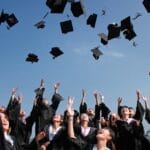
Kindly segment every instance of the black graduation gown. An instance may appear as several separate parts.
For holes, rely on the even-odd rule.
[[[39,100],[36,108],[38,109],[36,111],[37,115],[36,113],[35,125],[35,129],[36,135],[41,131],[42,131],[47,124],[51,123],[52,118],[55,114],[60,103],[63,98],[57,93],[55,93],[52,97],[51,102],[52,100],[52,104],[51,105],[47,105],[47,106],[42,103],[42,99],[40,98]]]
[[[10,99],[10,101],[7,107],[7,112],[9,119],[11,129],[11,133],[10,134],[16,137],[18,141],[21,144],[19,145],[28,144],[29,142],[29,141],[31,134],[32,130],[32,126],[34,122],[34,116],[32,112],[29,117],[26,118],[26,123],[22,122],[19,118],[19,117],[21,106],[17,101],[12,101],[12,99]]]
[[[139,126],[137,126],[135,121],[133,121],[130,123],[124,122],[126,121],[119,120],[117,122],[116,120],[118,136],[116,140],[117,142],[117,146],[118,150],[141,150],[142,146],[141,142],[141,138],[143,137],[144,130],[143,129],[143,127],[141,123]]]
[[[150,125],[150,109],[147,108],[145,111],[145,119]]]
[[[96,137],[97,129],[93,127],[90,127],[90,130],[87,136],[83,136],[81,130],[81,126],[80,125],[76,125],[74,128],[76,136],[80,138],[78,139],[82,139],[84,143],[84,150],[92,150],[93,149],[93,145],[95,142],[95,138],[92,137]]]

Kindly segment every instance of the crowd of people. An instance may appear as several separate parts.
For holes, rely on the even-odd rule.
[[[150,150],[150,138],[145,133],[143,122],[145,119],[149,125],[150,123],[150,109],[148,105],[148,98],[142,95],[140,91],[136,90],[137,102],[135,109],[129,106],[123,105],[122,97],[118,97],[118,109],[116,112],[112,112],[110,108],[105,104],[102,98],[102,94],[98,91],[94,92],[95,104],[95,109],[88,108],[86,101],[86,94],[83,89],[82,92],[81,102],[78,110],[74,109],[74,101],[73,97],[69,96],[66,105],[66,109],[63,114],[57,114],[57,110],[63,98],[58,91],[60,84],[58,83],[54,84],[54,93],[51,99],[51,103],[49,103],[48,99],[44,98],[44,93],[45,89],[44,84],[44,80],[41,80],[40,86],[35,90],[35,96],[32,109],[28,116],[26,116],[26,112],[21,108],[22,97],[17,95],[17,90],[13,89],[7,107],[1,106],[0,109],[0,150]],[[34,131],[35,131],[34,137],[31,136],[33,131],[33,127],[35,127]],[[142,101],[144,101],[144,107],[143,105]]]

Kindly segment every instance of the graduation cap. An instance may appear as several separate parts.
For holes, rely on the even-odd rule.
[[[72,21],[71,20],[67,20],[67,21],[60,22],[61,30],[62,33],[66,33],[74,31],[73,30]]]
[[[47,0],[46,3],[47,6],[51,9],[51,13],[63,13],[64,10],[67,2],[67,0]]]
[[[100,36],[101,42],[103,45],[107,45],[108,43],[108,37],[105,33],[101,33],[97,35]]]
[[[136,38],[136,34],[133,29],[129,30],[131,29],[126,29],[123,33],[126,39],[130,40],[129,41],[133,39],[135,36]]]
[[[132,24],[130,16],[127,17],[122,20],[121,21],[121,26],[120,27],[121,31],[125,30],[126,29],[132,30],[133,28],[133,24]]]
[[[150,13],[150,0],[143,0],[143,4],[147,12]]]
[[[37,29],[43,29],[45,26],[45,21],[42,20],[38,22],[33,26],[37,27]]]
[[[15,15],[12,13],[12,14],[8,16],[6,21],[9,27],[9,28],[13,26],[19,22]]]
[[[61,51],[59,47],[53,47],[49,53],[53,56],[53,60],[54,59],[59,56],[65,53]]]
[[[99,47],[96,47],[92,49],[91,50],[93,54],[93,56],[97,61],[102,54],[103,56],[103,54],[99,49]]]
[[[97,14],[94,14],[94,13],[88,17],[87,21],[87,25],[89,25],[94,28],[96,23],[97,18]]]
[[[107,28],[108,28],[108,40],[110,40],[114,38],[116,38],[120,36],[120,25],[119,27],[117,23],[114,24],[109,24]]]
[[[32,53],[29,53],[26,59],[26,61],[31,62],[31,63],[38,62],[38,60],[39,60],[37,55]]]
[[[76,2],[72,2],[71,5],[71,11],[74,17],[78,17],[84,13],[82,6],[80,1]]]
[[[4,13],[3,9],[0,16],[0,26],[2,22],[3,24],[7,19],[9,15],[10,14]]]

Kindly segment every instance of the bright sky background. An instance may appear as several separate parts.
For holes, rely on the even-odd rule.
[[[60,114],[66,109],[67,97],[71,96],[75,97],[75,107],[77,110],[80,103],[82,87],[87,92],[86,100],[89,107],[94,107],[95,102],[93,94],[95,90],[101,91],[105,97],[105,103],[114,111],[116,111],[117,99],[121,95],[123,98],[123,104],[135,107],[136,105],[136,89],[140,89],[144,95],[149,97],[150,93],[150,79],[149,75],[150,67],[150,52],[149,48],[150,36],[150,17],[143,5],[141,0],[83,0],[86,11],[86,17],[83,15],[77,18],[73,16],[70,10],[70,3],[67,3],[65,10],[63,14],[50,14],[45,18],[46,24],[45,29],[38,29],[33,25],[41,20],[45,13],[50,10],[46,5],[44,0],[0,0],[0,10],[4,10],[5,13],[14,13],[19,20],[18,24],[8,30],[5,23],[0,26],[0,87],[0,105],[7,105],[11,93],[12,87],[18,87],[18,93],[22,93],[23,97],[22,107],[29,113],[32,107],[33,97],[35,96],[34,89],[38,87],[42,78],[45,80],[46,91],[44,96],[50,99],[53,93],[53,86],[55,82],[60,82],[60,94],[66,99],[61,104],[58,110]],[[127,41],[121,33],[120,39],[113,39],[109,41],[108,45],[102,45],[97,34],[103,32],[107,34],[107,25],[113,23],[120,23],[120,21],[128,16],[131,16],[131,20],[138,12],[142,13],[142,16],[132,21],[137,36],[133,40],[138,44],[135,48],[132,41]],[[68,19],[72,20],[74,31],[62,35],[59,23]],[[87,17],[95,12],[98,16],[95,29],[85,24]],[[65,54],[53,60],[49,52],[54,46],[58,46]],[[31,64],[31,63],[25,61],[26,57],[30,52],[37,54],[39,57],[39,62]],[[91,49],[97,46],[99,46],[104,55],[97,60],[92,56]],[[106,9],[106,15],[102,16],[102,9]]]

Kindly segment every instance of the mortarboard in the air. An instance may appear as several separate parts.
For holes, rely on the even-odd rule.
[[[103,45],[107,45],[108,43],[108,37],[105,33],[101,33],[97,35],[100,36],[101,42]]]
[[[91,49],[92,54],[93,52],[93,56],[97,61],[102,54],[103,56],[103,54],[99,49],[99,47],[94,47],[96,48]]]
[[[73,30],[72,21],[71,20],[67,20],[67,21],[60,22],[61,30],[62,33],[66,33],[74,31]]]
[[[3,24],[7,19],[9,15],[10,14],[4,13],[3,9],[0,15],[0,26],[2,22]]]
[[[97,14],[94,13],[88,17],[87,21],[87,25],[89,25],[94,28],[96,23],[97,18]]]
[[[71,5],[71,11],[74,17],[78,17],[84,13],[84,10],[83,9],[80,1],[76,2],[72,2]]]
[[[64,10],[67,2],[67,0],[47,0],[46,3],[47,6],[51,9],[51,13],[63,13]]]
[[[57,47],[53,47],[49,53],[53,56],[53,60],[54,59],[59,56],[65,53],[59,49],[61,48]]]
[[[45,21],[42,20],[38,22],[33,26],[37,27],[37,29],[43,29],[45,26]]]
[[[150,0],[143,0],[143,4],[147,12],[150,13]]]
[[[125,30],[126,29],[132,30],[133,28],[133,24],[132,24],[130,16],[127,17],[122,20],[121,21],[121,26],[120,27],[121,31]]]
[[[136,34],[133,29],[126,29],[126,31],[125,29],[123,33],[125,37],[125,38],[129,40],[129,41],[133,39],[135,36],[136,38]]]
[[[15,15],[12,13],[12,14],[8,16],[6,21],[9,27],[9,28],[13,26],[19,22]]]
[[[117,23],[115,24],[109,24],[107,28],[108,28],[108,40],[110,40],[114,38],[116,38],[120,36],[120,25],[119,27]]]
[[[31,62],[31,63],[38,62],[39,59],[37,55],[33,53],[29,53],[26,59],[26,61]]]

